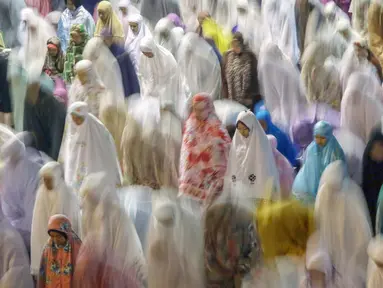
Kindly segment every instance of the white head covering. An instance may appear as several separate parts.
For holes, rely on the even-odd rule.
[[[156,204],[153,214],[149,232],[149,243],[148,256],[149,269],[148,288],[184,287],[185,288],[204,287],[203,242],[203,233],[200,221],[192,214],[175,203],[168,201]]]
[[[182,40],[177,53],[177,59],[180,70],[183,75],[184,79],[188,84],[192,95],[202,92],[206,92],[211,95],[215,99],[219,99],[221,92],[221,66],[217,57],[212,47],[202,38],[196,33],[190,32],[185,35]]]
[[[124,20],[124,26],[128,25],[128,30],[125,34],[127,35],[125,43],[125,50],[128,52],[132,62],[137,72],[139,63],[141,55],[140,45],[141,39],[147,36],[151,36],[150,31],[144,22],[142,16],[139,14],[133,14],[128,16],[128,18]],[[130,22],[138,24],[138,33],[133,32],[129,25]]]
[[[172,56],[176,56],[176,45],[175,40],[172,33],[172,29],[176,27],[175,26],[171,20],[169,18],[165,17],[165,18],[160,19],[157,23],[154,29],[154,38],[157,43],[169,51],[174,55]]]
[[[275,194],[273,195],[279,198],[279,176],[274,157],[269,141],[264,131],[254,115],[251,111],[244,111],[238,114],[237,123],[242,122],[250,131],[249,136],[246,138],[236,131],[231,145],[227,175],[232,181],[232,185],[236,185],[236,182],[244,184],[248,188],[247,194],[251,199],[262,198],[268,198],[269,195],[265,195],[266,184],[272,181]]]
[[[367,143],[371,129],[380,121],[383,114],[382,95],[382,89],[374,75],[372,73],[363,71],[353,73],[348,82],[346,90],[345,90],[341,104],[341,127],[347,129],[359,137],[366,143]]]
[[[98,37],[94,37],[88,41],[84,49],[83,54],[84,59],[92,61],[94,69],[109,92],[107,98],[104,102],[106,106],[106,104],[118,106],[119,105],[123,105],[124,101],[124,92],[122,79],[121,72],[119,65],[116,59],[110,51],[108,47],[104,44],[102,38]]]
[[[122,181],[120,167],[117,158],[116,150],[112,136],[105,127],[96,117],[89,113],[87,104],[83,102],[75,102],[68,108],[68,112],[66,120],[66,126],[63,137],[63,141],[61,147],[60,156],[61,162],[64,162],[64,172],[66,183],[73,188],[77,194],[84,178],[91,173],[105,171],[108,181],[116,185],[120,185]],[[72,114],[83,118],[84,122],[79,126],[73,122]]]
[[[345,167],[345,164],[341,161],[335,161],[328,166],[323,173],[320,181],[319,190],[315,204],[315,215],[318,226],[320,230],[320,236],[321,246],[329,253],[331,260],[336,272],[339,274],[342,287],[362,287],[366,280],[367,264],[368,260],[367,251],[367,245],[371,238],[371,228],[367,206],[360,187],[348,177]]]
[[[303,86],[301,82],[299,71],[297,69],[287,58],[278,47],[278,46],[272,43],[262,45],[260,53],[260,60],[258,64],[258,74],[259,82],[263,97],[264,97],[266,106],[272,116],[273,122],[289,127],[294,124],[298,116],[307,103]]]
[[[71,221],[73,230],[77,233],[79,233],[78,217],[79,207],[78,199],[67,185],[64,180],[62,168],[60,164],[56,162],[49,162],[42,167],[39,172],[41,179],[40,186],[37,192],[32,221],[31,244],[31,273],[36,276],[39,274],[41,255],[44,247],[49,237],[47,233],[47,228],[50,217],[56,214],[65,214]],[[51,177],[53,182],[53,190],[48,190],[42,180],[46,176]]]
[[[118,11],[118,15],[120,20],[121,20],[122,24],[126,18],[133,14],[139,14],[140,12],[136,7],[132,5],[130,0],[120,0],[118,3],[118,8],[126,8],[127,10],[127,14],[128,15],[124,16],[121,11]],[[126,36],[127,31],[126,29],[125,34]],[[125,26],[124,29],[125,31]]]
[[[153,57],[150,58],[143,55],[140,60],[138,75],[140,82],[141,93],[142,97],[154,97],[159,99],[161,104],[165,102],[173,104],[174,109],[179,115],[183,115],[186,103],[186,99],[189,95],[187,86],[182,80],[176,60],[170,52],[155,42],[153,38],[145,36],[141,41],[140,48],[142,52],[153,53]]]
[[[383,275],[382,270],[383,270],[382,266],[383,262],[383,240],[381,235],[380,235],[375,238],[371,240],[369,245],[368,248],[368,254],[370,258],[369,268],[368,275],[367,284],[367,288],[374,288],[383,287]]]

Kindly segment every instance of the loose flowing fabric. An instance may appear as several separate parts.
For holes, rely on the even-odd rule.
[[[316,196],[319,186],[321,176],[323,172],[329,164],[337,160],[345,160],[344,152],[333,134],[333,130],[331,125],[324,121],[319,121],[314,127],[313,136],[320,136],[326,138],[326,143],[322,146],[318,145],[314,140],[308,147],[306,151],[306,155],[303,167],[300,170],[294,181],[293,190],[294,195],[299,199],[311,202]]]
[[[53,288],[60,286],[64,288],[68,288],[72,287],[73,280],[72,279],[76,264],[77,256],[81,246],[81,241],[76,234],[73,232],[70,221],[65,215],[57,214],[49,218],[48,229],[48,233],[53,232],[59,233],[66,238],[66,242],[63,246],[59,246],[51,237],[49,240],[42,253],[40,271],[37,286],[40,288]]]
[[[79,233],[79,210],[80,208],[77,197],[66,184],[63,177],[63,173],[61,165],[56,162],[49,162],[42,167],[39,173],[42,180],[37,192],[35,204],[33,212],[31,238],[31,274],[36,276],[39,274],[41,255],[45,245],[49,237],[46,233],[48,224],[50,217],[56,214],[62,214],[66,215],[73,225],[73,230],[77,233]],[[45,177],[50,177],[53,185],[53,189],[48,190],[43,181]]]
[[[368,270],[367,284],[366,288],[377,288],[382,286],[383,284],[383,277],[381,264],[383,263],[383,241],[382,236],[377,236],[377,237],[370,241],[369,245],[368,246],[368,253],[370,260]]]
[[[184,133],[181,150],[180,169],[180,193],[187,194],[199,199],[208,201],[214,199],[222,190],[225,172],[226,171],[230,144],[230,137],[215,113],[213,103],[210,95],[202,94],[198,94],[193,97],[193,105],[199,105],[203,106],[203,113],[206,118],[203,120],[198,120],[194,112],[191,113],[185,124]]]
[[[348,177],[345,165],[342,161],[335,161],[328,166],[321,177],[320,186],[315,204],[315,217],[319,227],[320,241],[323,248],[329,253],[334,270],[339,274],[339,281],[342,287],[365,287],[368,261],[367,247],[372,235],[371,226],[366,203],[361,190],[359,186]]]
[[[44,17],[49,13],[52,11],[51,2],[50,0],[25,0],[27,7],[29,7],[37,10],[39,14],[43,16]]]
[[[91,173],[104,171],[107,175],[107,179],[115,185],[121,185],[121,172],[117,157],[116,149],[112,137],[109,132],[101,122],[96,117],[89,113],[89,109],[86,103],[82,102],[76,102],[69,107],[60,155],[60,162],[64,164],[64,173],[66,182],[74,191],[77,195],[85,177]],[[77,125],[72,118],[72,114],[82,118],[84,121],[81,125]]]
[[[122,25],[118,17],[114,11],[110,2],[106,1],[100,1],[97,7],[97,11],[104,13],[105,20],[98,18],[95,30],[94,37],[101,37],[102,31],[107,28],[111,33],[115,43],[123,43],[124,39],[124,30]]]
[[[243,196],[254,200],[268,198],[265,194],[266,186],[271,184],[273,188],[273,193],[272,197],[276,199],[280,198],[279,191],[280,193],[279,176],[278,171],[270,143],[266,135],[254,114],[250,111],[243,111],[238,116],[236,126],[241,123],[249,129],[249,135],[246,139],[237,129],[234,135],[232,144],[230,150],[229,162],[226,174],[230,180],[230,185],[234,186],[244,184]]]

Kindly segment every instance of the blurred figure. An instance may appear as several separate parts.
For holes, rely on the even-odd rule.
[[[175,27],[179,27],[183,29],[185,32],[186,27],[179,16],[177,14],[171,13],[167,15],[167,18],[171,20],[171,21],[174,25]]]
[[[118,11],[118,16],[124,28],[125,40],[128,33],[128,29],[125,28],[129,28],[127,21],[130,15],[139,14],[140,14],[140,12],[136,7],[132,5],[130,0],[119,0],[118,4],[119,12]]]
[[[36,145],[37,149],[45,153],[54,160],[58,159],[65,123],[66,107],[53,96],[53,88],[49,91],[46,90],[41,80],[37,78],[38,79],[31,79],[28,88],[24,111],[24,130],[33,133],[35,137]]]
[[[370,5],[368,12],[368,30],[369,42],[369,46],[374,55],[379,59],[380,65],[383,68],[383,56],[381,51],[381,47],[383,42],[383,32],[382,26],[383,24],[381,20],[382,12],[383,14],[381,1],[373,0]]]
[[[21,15],[20,16],[20,11],[24,9],[26,5],[24,0],[3,0],[0,9],[0,13],[2,16],[0,20],[0,30],[2,31],[5,44],[6,47],[13,48],[21,44],[19,39],[17,33],[19,27]]]
[[[144,18],[148,20],[149,27],[153,29],[158,21],[163,18],[167,16],[168,14],[173,13],[177,15],[181,15],[179,6],[178,2],[177,2],[170,0],[142,0],[141,3],[141,14]]]
[[[113,43],[123,45],[125,37],[124,36],[124,30],[122,24],[117,16],[113,10],[111,3],[107,1],[100,1],[97,7],[99,18],[97,21],[94,37],[102,37],[102,31],[105,27],[111,31]]]
[[[252,213],[238,204],[230,203],[217,203],[210,207],[206,211],[204,227],[205,253],[204,251],[206,280],[206,287],[224,287],[230,288],[241,287],[244,276],[250,271],[254,256],[259,248],[256,237],[256,231],[254,226]]]
[[[67,0],[66,5],[67,7],[62,14],[60,20],[58,24],[57,34],[60,39],[61,45],[63,51],[67,51],[68,44],[70,46],[71,38],[72,26],[76,24],[81,25],[82,23],[84,29],[89,37],[93,37],[95,29],[95,25],[94,21],[92,17],[89,13],[81,4],[83,0]]]
[[[21,236],[9,222],[7,218],[3,215],[1,206],[2,204],[0,198],[0,254],[2,258],[0,269],[0,285],[3,287],[10,287],[15,286],[22,288],[34,287],[34,283],[29,270],[29,257],[25,245]]]
[[[112,137],[109,132],[101,122],[96,117],[89,113],[89,109],[87,104],[83,102],[75,102],[69,107],[66,122],[66,129],[64,133],[60,154],[60,162],[64,164],[64,173],[66,182],[74,191],[77,195],[84,178],[91,173],[104,171],[107,175],[107,180],[117,186],[122,184],[121,172],[117,157],[115,145]]]
[[[192,96],[200,92],[200,91],[204,91],[211,95],[213,99],[221,99],[221,66],[212,47],[201,38],[195,32],[189,32],[182,38],[177,54],[177,61],[185,82],[187,82]]]
[[[362,187],[367,203],[369,211],[372,224],[373,231],[375,230],[376,216],[377,207],[379,192],[383,184],[383,140],[382,125],[380,121],[371,131],[370,135],[363,157],[363,170]],[[379,231],[375,231],[375,233],[379,233]]]
[[[192,97],[192,112],[186,121],[184,131],[181,151],[180,168],[180,193],[189,195],[198,199],[208,204],[212,203],[215,199],[222,192],[225,173],[227,168],[230,145],[230,137],[215,113],[213,103],[210,95],[200,93]]]
[[[46,15],[45,19],[55,30],[57,34],[58,25],[59,21],[60,21],[62,12],[54,10]],[[63,1],[62,1],[63,3],[65,2]]]
[[[380,120],[383,114],[382,97],[382,89],[379,83],[372,73],[363,70],[358,72],[353,73],[348,82],[347,87],[344,93],[341,105],[341,127],[347,129],[359,137],[366,143],[368,142],[369,134],[371,130]]]
[[[89,39],[89,37],[85,29],[84,25],[80,24],[74,24],[70,29],[70,36],[69,45],[66,51],[65,58],[65,63],[63,77],[66,83],[69,85],[73,82],[75,75],[74,67],[77,63],[83,59],[83,52],[86,45]]]
[[[272,135],[267,135],[269,141],[272,149],[276,164],[279,174],[279,179],[281,191],[281,198],[283,199],[287,199],[289,198],[291,194],[291,190],[293,183],[295,175],[294,169],[288,161],[277,149],[277,139]]]
[[[266,110],[261,110],[255,115],[258,121],[267,135],[273,135],[277,140],[277,148],[280,153],[289,161],[292,166],[297,166],[297,153],[296,149],[290,139],[288,134],[284,132],[275,125],[272,122],[270,113]]]
[[[223,98],[226,98],[237,101],[243,105],[250,109],[263,97],[260,94],[258,82],[257,59],[255,55],[244,42],[243,36],[240,32],[236,32],[233,37],[232,44],[232,49],[226,52],[223,57],[222,68],[222,92]]]
[[[3,212],[12,225],[17,229],[23,238],[25,245],[29,252],[30,242],[30,238],[33,210],[35,202],[36,194],[39,183],[38,173],[43,164],[38,157],[34,158],[36,150],[27,150],[24,144],[15,135],[1,147],[1,158],[4,165],[2,172],[1,203]]]
[[[183,287],[206,287],[203,266],[203,233],[201,224],[196,217],[177,203],[173,203],[165,199],[163,203],[156,204],[148,234],[148,251],[147,255],[148,261],[148,288]]]
[[[55,78],[55,88],[53,92],[54,97],[60,102],[63,103],[66,108],[68,107],[68,97],[65,82],[60,78]]]
[[[39,276],[37,286],[40,288],[51,288],[59,286],[67,288],[72,287],[73,283],[73,276],[76,266],[76,261],[80,250],[81,244],[80,238],[73,232],[70,220],[65,215],[57,214],[50,217],[47,231],[50,238],[42,253]]]
[[[51,37],[47,42],[47,47],[48,49],[44,65],[43,70],[46,74],[52,78],[56,77],[57,76],[61,76],[62,73],[64,69],[64,55],[61,49],[61,46],[60,41],[58,37]]]
[[[11,111],[12,113],[11,96],[11,85],[10,80],[8,74],[9,69],[10,71],[10,65],[9,54],[2,49],[6,47],[0,47],[0,123],[5,124],[10,127],[12,126],[12,118]]]
[[[238,114],[236,125],[236,130],[230,150],[228,167],[226,174],[231,180],[231,184],[233,187],[238,184],[243,184],[245,188],[241,193],[245,196],[253,200],[260,199],[265,199],[264,191],[267,183],[271,182],[275,193],[272,199],[280,199],[279,178],[278,172],[271,146],[261,126],[254,115],[251,111],[244,111]]]
[[[35,277],[39,275],[41,255],[45,245],[49,237],[46,233],[49,219],[56,214],[62,214],[66,215],[72,224],[73,229],[76,233],[80,233],[79,226],[79,210],[80,208],[77,196],[73,194],[72,190],[65,184],[62,168],[60,164],[56,162],[49,162],[42,167],[39,173],[41,181],[40,187],[38,189],[35,204],[33,211],[31,241],[31,274],[35,276]]]
[[[29,7],[35,9],[40,15],[44,17],[49,13],[52,11],[51,2],[51,0],[27,0],[25,1],[28,8]]]
[[[368,271],[367,282],[367,288],[377,288],[382,286],[383,284],[382,268],[383,260],[383,243],[382,236],[377,236],[377,237],[371,240],[368,246],[368,254],[370,259]]]
[[[173,54],[174,57],[177,57],[177,53],[179,41],[177,41],[177,34],[175,33],[175,29],[176,27],[172,21],[167,17],[160,19],[157,23],[154,29],[153,35],[156,42],[163,47]]]
[[[367,246],[371,238],[371,227],[367,207],[363,198],[362,191],[358,185],[349,178],[343,161],[335,161],[326,168],[321,177],[317,199],[315,203],[315,217],[318,224],[320,237],[320,242],[323,248],[329,253],[334,270],[338,273],[338,280],[341,287],[365,287],[368,261]]]
[[[368,13],[371,0],[351,0],[351,2],[349,12],[351,12],[352,16],[352,26],[355,31],[364,39],[368,39]]]
[[[345,160],[344,152],[333,134],[333,129],[331,125],[323,120],[315,124],[313,134],[314,140],[307,148],[303,167],[301,168],[294,181],[293,190],[294,196],[305,202],[313,203],[315,200],[319,186],[321,177],[323,172],[329,164],[337,160]]]
[[[141,95],[143,98],[152,96],[159,99],[161,105],[168,103],[168,108],[177,113],[181,117],[183,117],[185,112],[186,100],[188,97],[188,88],[185,82],[183,83],[176,60],[170,52],[155,42],[153,38],[146,36],[141,40],[140,47],[142,53],[139,66],[138,74],[141,90]]]
[[[139,65],[141,55],[140,44],[142,39],[146,36],[151,36],[149,29],[146,25],[141,15],[137,14],[129,15],[127,19],[128,25],[128,32],[126,32],[125,51],[127,51],[135,68],[137,73]]]

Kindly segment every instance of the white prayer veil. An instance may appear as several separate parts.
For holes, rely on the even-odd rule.
[[[147,256],[149,265],[149,276],[148,287],[152,288],[185,287],[183,288],[205,287],[204,281],[203,232],[200,221],[178,204],[166,200],[155,205],[149,232],[149,243]]]
[[[153,35],[156,42],[163,47],[172,53],[175,58],[177,53],[176,40],[172,32],[172,30],[176,27],[173,23],[169,18],[165,17],[165,18],[160,19],[157,23],[154,29],[154,33]]]
[[[383,287],[383,275],[382,271],[383,257],[383,242],[382,235],[378,235],[373,239],[370,242],[368,246],[368,254],[370,258],[368,275],[367,284],[366,288],[376,288]]]
[[[350,5],[350,9],[349,12],[351,12],[352,16],[352,25],[353,29],[363,37],[366,38],[368,37],[368,9],[371,1],[369,0],[352,0]]]
[[[41,167],[39,174],[41,179],[39,188],[37,192],[35,204],[33,212],[31,236],[31,274],[36,276],[39,274],[41,255],[49,237],[47,233],[48,224],[50,217],[56,214],[61,214],[66,215],[71,222],[73,230],[77,233],[79,233],[79,204],[78,199],[64,181],[62,168],[60,164],[56,162],[50,162]],[[50,177],[52,180],[53,190],[48,190],[43,181],[43,177]]]
[[[271,115],[274,122],[288,129],[295,123],[302,110],[307,104],[304,87],[301,82],[299,71],[287,57],[281,51],[276,44],[270,43],[264,43],[261,48],[258,65],[258,75],[261,92],[264,98],[265,104]]]
[[[121,185],[122,181],[121,172],[117,157],[115,144],[111,135],[105,127],[96,117],[89,113],[87,104],[83,102],[74,102],[68,109],[68,111],[61,149],[59,158],[61,163],[64,163],[64,173],[66,182],[77,194],[83,181],[84,177],[90,174],[103,171],[107,174],[109,180],[116,185]],[[73,119],[72,114],[83,119],[83,124],[77,125]]]
[[[176,60],[170,52],[155,42],[153,38],[145,36],[141,41],[140,48],[143,53],[152,53],[154,57],[150,58],[144,55],[141,56],[138,73],[138,77],[140,82],[141,94],[143,98],[151,96],[159,99],[161,107],[165,103],[171,103],[173,111],[182,117],[185,112],[186,100],[189,96],[189,88],[182,80]]]
[[[106,98],[103,102],[107,105],[123,105],[124,101],[124,92],[122,80],[121,71],[118,62],[109,49],[103,42],[102,38],[98,37],[94,37],[89,40],[86,45],[83,52],[83,57],[84,59],[92,61],[95,70],[108,91],[109,91]]]
[[[248,110],[246,107],[239,103],[238,102],[227,99],[221,99],[223,100],[218,100],[214,101],[214,106],[216,114],[221,121],[222,123],[225,127],[232,126],[236,126],[237,122],[237,118],[240,112]]]
[[[321,245],[329,254],[335,270],[340,276],[340,281],[344,287],[363,287],[366,280],[367,265],[368,261],[367,250],[367,246],[372,234],[370,221],[366,203],[363,193],[358,185],[348,177],[345,167],[345,164],[341,161],[335,161],[328,166],[323,173],[320,181],[319,190],[315,204],[315,217],[319,228]]]
[[[230,151],[228,167],[226,174],[228,178],[231,178],[231,185],[234,186],[240,183],[246,187],[243,192],[248,198],[257,199],[263,199],[268,198],[264,193],[268,182],[272,181],[276,199],[280,199],[279,190],[279,175],[270,143],[263,129],[252,112],[250,110],[239,113],[236,124],[241,123],[245,125],[249,130],[249,135],[246,139],[237,129],[234,135]]]
[[[183,37],[178,50],[177,59],[180,71],[184,79],[183,81],[188,83],[189,88],[192,96],[201,92],[207,92],[214,99],[219,99],[221,95],[221,66],[217,57],[212,47],[202,38],[197,33],[189,32]]]
[[[347,83],[347,87],[344,93],[341,105],[341,127],[347,129],[359,137],[366,143],[368,142],[370,130],[380,121],[383,114],[382,95],[382,89],[378,81],[370,71],[363,71],[354,72]]]
[[[118,16],[120,20],[124,25],[125,34],[126,36],[128,31],[129,30],[125,29],[125,23],[124,23],[126,19],[127,18],[131,15],[135,14],[139,14],[140,12],[136,7],[132,5],[130,0],[120,0],[118,3],[118,7],[119,11],[118,12]],[[125,8],[127,10],[127,14],[126,16],[121,12],[121,8]]]

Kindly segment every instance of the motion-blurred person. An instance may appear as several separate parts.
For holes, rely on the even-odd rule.
[[[132,5],[130,0],[119,0],[118,5],[119,10],[118,15],[119,18],[124,28],[125,40],[128,33],[129,28],[128,21],[129,16],[135,14],[140,14],[140,12],[136,7]]]
[[[19,27],[21,17],[20,12],[26,5],[24,0],[2,0],[0,8],[0,13],[2,16],[0,20],[0,30],[2,31],[5,44],[6,47],[13,48],[21,44],[17,34]]]
[[[0,254],[2,259],[0,267],[0,286],[5,287],[10,287],[15,286],[22,288],[34,287],[33,280],[29,270],[29,258],[22,237],[9,222],[7,218],[3,215],[1,205],[1,198],[0,201]]]
[[[360,34],[360,36],[366,39],[368,39],[368,13],[371,0],[351,0],[351,2],[349,12],[351,12],[352,16],[352,26],[355,31]]]
[[[80,24],[74,24],[70,29],[70,38],[65,55],[65,61],[64,65],[63,78],[69,86],[73,81],[75,76],[74,68],[77,63],[83,59],[83,55],[82,54],[87,43],[89,39],[89,37],[85,29],[84,25]]]
[[[116,14],[113,10],[111,2],[106,1],[102,1],[98,3],[97,10],[99,17],[97,21],[94,37],[102,37],[102,32],[104,28],[108,28],[111,33],[112,41],[113,43],[123,45],[125,40],[124,30],[121,22]]]
[[[258,66],[257,59],[255,55],[244,42],[243,36],[240,32],[236,32],[233,37],[232,44],[232,49],[226,52],[223,57],[222,66],[222,92],[223,98],[226,98],[237,101],[243,105],[250,109],[262,98],[260,94],[258,82],[258,72],[257,70]]]
[[[59,21],[60,21],[62,12],[60,11],[52,11],[46,15],[45,19],[55,30],[57,34],[58,25]],[[64,3],[64,1],[61,2]]]
[[[51,288],[59,286],[68,288],[73,286],[73,276],[76,266],[76,262],[81,246],[81,240],[72,229],[70,220],[64,215],[57,214],[50,217],[48,222],[47,233],[49,235],[49,239],[43,251],[42,255],[38,279],[37,283],[37,287],[42,288]]]
[[[74,191],[77,195],[85,177],[91,173],[104,171],[107,175],[107,180],[117,186],[122,185],[121,171],[114,142],[112,136],[102,123],[94,116],[89,113],[89,109],[87,104],[83,102],[75,102],[68,108],[68,112],[66,120],[66,129],[64,133],[60,154],[60,162],[64,164],[64,173],[66,182]]]
[[[377,288],[383,285],[382,267],[383,261],[383,240],[381,235],[380,235],[370,241],[368,248],[368,253],[370,260],[368,269],[367,284],[366,288]]]
[[[171,0],[142,0],[141,5],[141,14],[144,18],[148,20],[148,23],[151,29],[154,29],[155,26],[158,21],[166,16],[171,13],[175,13],[177,15],[181,15],[179,6],[178,2],[175,2]]]
[[[272,198],[279,199],[280,197],[279,176],[271,146],[264,131],[254,115],[251,111],[244,111],[238,114],[236,125],[236,130],[230,150],[228,168],[226,172],[227,177],[231,179],[231,186],[235,187],[238,184],[243,184],[245,189],[241,193],[253,201],[257,200],[265,199],[264,191],[268,182],[272,182],[275,192]]]
[[[372,224],[373,231],[376,233],[380,233],[379,231],[375,231],[378,200],[379,192],[383,184],[383,140],[382,125],[381,120],[371,131],[370,135],[363,157],[363,170],[362,187],[367,203],[369,211]]]
[[[4,164],[2,174],[1,203],[3,212],[12,225],[17,229],[22,236],[28,251],[30,246],[30,239],[33,209],[35,202],[36,194],[39,182],[38,172],[44,164],[34,157],[35,150],[31,151],[27,150],[23,142],[18,139],[15,135],[1,147],[1,158]],[[19,180],[15,181],[16,177]]]
[[[337,160],[345,160],[344,152],[333,134],[333,129],[331,125],[323,120],[315,124],[313,134],[314,140],[307,148],[303,166],[294,180],[293,188],[293,192],[296,197],[304,202],[314,203],[317,195],[321,177],[323,172],[329,164]]]
[[[370,5],[368,13],[368,28],[369,42],[369,46],[374,55],[379,59],[380,65],[383,68],[383,57],[382,53],[381,48],[383,41],[383,32],[382,26],[383,24],[381,20],[383,9],[381,1],[377,0],[373,0]]]
[[[165,18],[160,19],[157,23],[154,29],[153,35],[156,42],[163,47],[173,54],[174,57],[177,57],[178,44],[179,42],[176,38],[177,36],[175,32],[174,34],[175,29],[175,25],[173,23],[169,18],[165,17]]]
[[[182,38],[177,54],[177,61],[185,82],[187,82],[192,96],[202,91],[203,91],[211,95],[213,99],[221,99],[221,85],[222,81],[221,76],[221,66],[212,47],[194,32],[189,32]]]
[[[213,103],[210,95],[201,93],[192,97],[192,112],[186,121],[185,126],[181,151],[180,168],[180,193],[194,197],[207,204],[212,203],[215,199],[222,192],[225,173],[228,163],[230,144],[230,137],[221,122],[215,114]]]
[[[82,0],[66,0],[66,5],[67,7],[62,14],[58,25],[57,34],[60,39],[62,50],[66,51],[68,46],[70,45],[70,37],[72,26],[76,24],[82,24],[86,33],[89,37],[93,37],[95,29],[95,25],[94,21],[92,17],[89,13],[82,5]]]
[[[43,67],[43,71],[49,76],[52,78],[59,77],[60,77],[64,69],[64,54],[62,50],[61,51],[61,46],[59,38],[55,36],[55,37],[50,38],[47,42],[47,48],[48,50],[46,55],[45,62]]]
[[[72,190],[67,186],[64,180],[62,168],[60,164],[56,162],[49,162],[42,167],[39,173],[41,181],[40,187],[38,189],[33,213],[31,237],[31,274],[35,276],[39,276],[41,255],[44,249],[44,247],[49,237],[46,233],[48,224],[50,217],[56,214],[65,214],[71,222],[73,229],[77,234],[80,232],[79,228],[79,216],[80,208],[77,196],[73,194]]]
[[[25,0],[26,6],[32,8],[37,11],[40,15],[44,17],[49,13],[52,11],[51,2],[51,0]]]
[[[315,218],[318,225],[320,237],[320,244],[329,254],[339,282],[342,287],[365,287],[367,272],[368,257],[367,252],[367,247],[372,235],[371,226],[367,206],[363,197],[362,191],[358,185],[348,177],[344,161],[335,161],[328,166],[323,173],[320,182],[317,198],[315,204]]]

